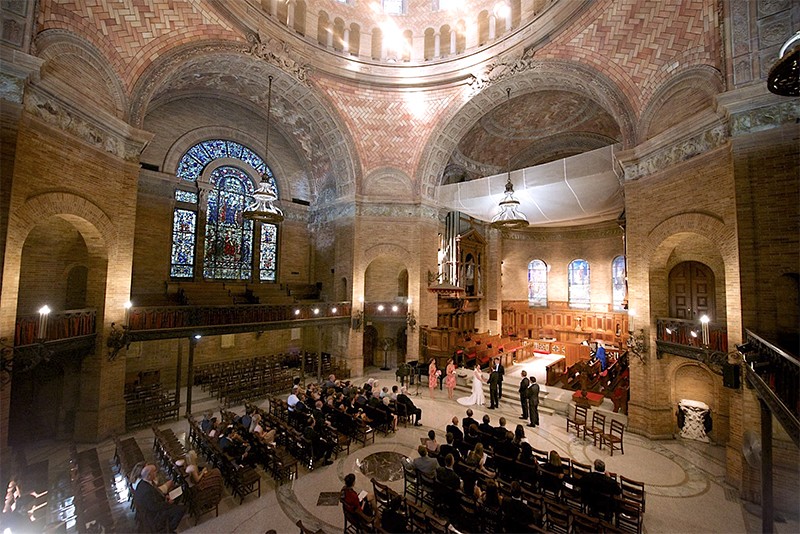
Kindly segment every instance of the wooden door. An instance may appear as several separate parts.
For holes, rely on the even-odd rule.
[[[373,326],[369,325],[364,327],[363,348],[363,356],[364,360],[363,365],[364,368],[374,365],[376,352],[378,348],[378,334],[377,329]]]
[[[673,268],[669,276],[670,298],[670,317],[688,320],[697,320],[703,315],[707,315],[713,320],[715,316],[715,286],[714,275],[710,268],[699,262],[690,261],[680,263]]]

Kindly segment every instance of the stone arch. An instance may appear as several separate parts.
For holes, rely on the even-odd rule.
[[[363,265],[368,265],[374,260],[380,257],[386,257],[397,260],[401,263],[411,272],[407,259],[411,257],[411,253],[405,248],[396,244],[386,243],[382,243],[371,247],[365,250],[363,254]]]
[[[670,392],[670,406],[677,407],[678,402],[683,399],[694,400],[706,403],[711,409],[713,414],[719,410],[719,400],[717,383],[720,379],[707,366],[699,362],[688,361],[681,359],[671,370],[669,374]]]
[[[714,97],[724,91],[724,81],[722,75],[717,69],[707,65],[697,65],[689,68],[672,77],[658,88],[647,102],[639,122],[640,141],[644,141],[672,126],[679,123],[703,109],[714,105]]]
[[[128,108],[127,94],[123,82],[111,66],[104,55],[92,43],[80,36],[66,30],[50,29],[37,35],[34,44],[40,58],[45,61],[41,71],[42,78],[47,78],[50,73],[57,76],[58,65],[69,63],[63,66],[73,73],[80,73],[80,80],[73,80],[81,83],[70,83],[70,79],[61,79],[92,99],[93,103],[107,110],[119,118],[124,117]],[[75,61],[83,64],[80,68],[74,65]],[[86,94],[87,89],[92,94]]]
[[[199,62],[205,62],[208,69],[216,68],[220,71],[240,78],[239,92],[227,97],[236,102],[248,101],[266,120],[267,94],[261,91],[248,93],[248,88],[262,88],[268,85],[268,76],[273,75],[273,118],[291,126],[291,131],[286,132],[286,137],[298,147],[297,153],[303,155],[310,175],[316,183],[323,184],[316,193],[321,197],[326,194],[323,189],[330,189],[327,195],[337,198],[354,196],[357,174],[355,145],[347,127],[333,104],[311,86],[269,62],[252,57],[241,45],[223,42],[207,43],[179,47],[154,62],[139,79],[131,97],[130,123],[142,125],[150,105],[159,98],[161,92],[168,92],[172,82],[193,72]],[[193,88],[192,96],[202,92]]]
[[[400,200],[411,200],[413,193],[413,185],[410,176],[403,170],[391,167],[382,167],[372,171],[363,178],[360,194],[367,196],[373,200],[397,201]]]
[[[415,180],[421,197],[426,200],[435,200],[437,186],[440,185],[442,174],[453,152],[464,135],[486,114],[507,99],[506,89],[511,87],[514,97],[543,90],[571,91],[592,99],[607,111],[619,125],[624,147],[634,146],[636,140],[633,108],[623,93],[609,78],[592,68],[572,61],[550,60],[530,60],[515,74],[510,66],[498,66],[482,81],[476,81],[478,85],[483,84],[479,92],[459,107],[453,107],[439,120],[422,153]]]

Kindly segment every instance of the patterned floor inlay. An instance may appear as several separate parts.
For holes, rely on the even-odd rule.
[[[339,504],[340,492],[321,492],[317,502],[317,506],[336,506]]]
[[[382,451],[368,455],[361,462],[357,461],[356,465],[366,477],[375,479],[384,483],[399,480],[403,478],[403,471],[402,462],[408,457],[396,452]]]

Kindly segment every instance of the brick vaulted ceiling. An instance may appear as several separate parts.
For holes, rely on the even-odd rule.
[[[297,154],[314,184],[311,200],[350,197],[366,191],[359,181],[381,168],[401,169],[413,183],[407,200],[432,199],[431,185],[458,182],[556,160],[616,143],[631,147],[648,136],[637,122],[645,114],[651,133],[658,129],[658,117],[670,118],[669,108],[658,102],[659,90],[682,73],[701,67],[717,73],[723,71],[718,0],[534,0],[536,14],[515,22],[513,30],[501,33],[495,42],[479,46],[456,57],[392,65],[371,59],[367,50],[357,57],[324,45],[315,20],[323,13],[333,21],[337,17],[369,29],[366,14],[372,2],[344,5],[333,0],[305,0],[306,33],[299,33],[280,19],[286,8],[270,14],[270,0],[40,0],[37,21],[37,41],[48,45],[46,35],[64,31],[85,41],[89,55],[74,47],[69,51],[81,65],[102,61],[95,86],[114,112],[141,126],[147,113],[170,99],[216,94],[240,107],[242,102],[263,113],[265,74],[282,69],[274,114],[281,122],[277,128]],[[467,84],[499,63],[519,58],[528,53],[549,76],[557,65],[593,73],[593,81],[583,87],[550,83],[539,89],[530,76],[489,87],[494,100],[470,107],[478,92]],[[294,64],[309,66],[307,83],[292,83],[291,67],[274,61],[266,68],[246,52],[252,34],[284,43]],[[420,12],[431,1],[409,0],[410,15],[393,19],[400,28],[421,37],[437,19]],[[47,71],[68,79],[71,64],[54,48],[40,52],[51,64]],[[708,92],[688,92],[699,107],[712,105]],[[496,1],[466,0],[461,4],[476,9],[491,9]],[[505,86],[527,89],[512,91],[510,102],[506,101]],[[76,78],[71,84],[78,88],[86,83]],[[656,120],[648,110],[662,110]]]

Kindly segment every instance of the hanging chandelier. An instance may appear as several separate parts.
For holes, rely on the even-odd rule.
[[[272,180],[267,172],[266,161],[264,171],[261,177],[261,181],[256,191],[252,194],[253,200],[244,211],[243,216],[247,219],[263,223],[276,224],[284,221],[284,214],[279,208],[273,205],[273,202],[277,200],[277,194]],[[269,75],[266,136],[265,159],[269,157],[269,145],[271,117],[271,97],[273,76]]]
[[[510,175],[510,154],[507,158],[507,181],[505,185],[505,190],[504,197],[499,204],[499,211],[491,220],[490,226],[497,229],[504,230],[520,229],[529,226],[528,218],[519,209],[520,202],[514,197],[514,190]],[[511,89],[507,87],[507,102],[510,102],[510,97]]]

